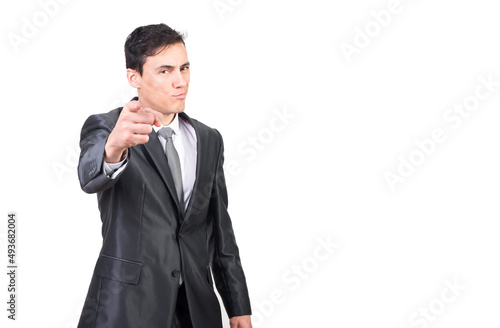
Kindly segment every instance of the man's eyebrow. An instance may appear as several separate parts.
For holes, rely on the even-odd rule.
[[[158,67],[157,66],[157,70],[162,69],[172,69],[176,66],[168,65],[162,65]],[[189,64],[191,63],[187,62],[183,64],[182,63],[181,67],[191,65]]]

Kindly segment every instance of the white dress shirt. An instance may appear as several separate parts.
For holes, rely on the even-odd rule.
[[[180,119],[177,114],[168,126],[173,129],[172,139],[180,161],[182,177],[185,209],[187,207],[191,197],[196,177],[197,155],[197,140],[195,130],[187,121]],[[129,160],[125,159],[118,163],[108,163],[104,162],[104,172],[109,178],[114,179],[126,166]],[[162,146],[164,153],[167,141],[162,136],[158,135],[159,140]],[[159,127],[153,126],[154,131],[157,132],[164,126]]]

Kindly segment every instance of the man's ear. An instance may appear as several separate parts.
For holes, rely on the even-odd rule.
[[[128,68],[127,71],[127,79],[129,83],[132,87],[137,89],[140,88],[141,79],[141,75],[135,70]]]

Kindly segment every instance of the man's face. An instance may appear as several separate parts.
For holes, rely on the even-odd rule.
[[[139,100],[143,107],[147,107],[160,112],[166,115],[175,113],[179,113],[183,111],[185,107],[185,99],[187,95],[190,78],[189,64],[185,47],[182,43],[178,43],[169,46],[156,55],[148,57],[144,63],[142,76],[139,76],[138,90]]]

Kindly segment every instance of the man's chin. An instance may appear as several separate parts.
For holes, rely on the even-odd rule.
[[[165,115],[175,114],[182,113],[184,111],[185,107],[183,106],[184,107],[174,108],[169,108],[164,110],[160,110],[161,113]]]

